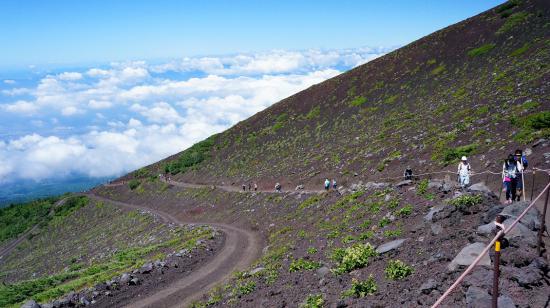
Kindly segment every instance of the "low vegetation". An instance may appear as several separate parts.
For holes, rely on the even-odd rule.
[[[55,198],[49,198],[34,201],[22,204],[14,204],[8,207],[0,209],[0,243],[10,239],[16,238],[19,235],[37,224],[48,220],[48,215],[53,205],[58,200]]]
[[[335,269],[335,273],[339,274],[351,271],[355,269],[360,268],[367,266],[371,258],[377,255],[374,247],[370,244],[361,244],[359,243],[338,252],[335,256],[334,254],[335,260],[338,264],[337,268]]]
[[[481,203],[483,199],[480,195],[473,195],[465,194],[449,201],[449,204],[460,208],[467,208]]]
[[[174,175],[179,173],[183,173],[189,169],[198,165],[210,156],[210,152],[216,141],[218,135],[214,135],[202,141],[195,144],[187,150],[183,151],[177,159],[165,165],[164,170],[166,173],[170,173]]]
[[[400,260],[390,260],[387,265],[385,269],[385,275],[387,279],[394,280],[401,280],[407,277],[413,273],[414,269]]]
[[[485,44],[477,48],[472,49],[468,51],[468,55],[471,57],[476,57],[487,53],[493,49],[496,45],[491,43],[489,44]]]
[[[377,285],[372,275],[370,275],[368,279],[364,281],[360,281],[355,278],[352,279],[352,284],[351,288],[343,292],[342,295],[344,297],[354,297],[361,298],[366,296],[375,294],[377,291]]]

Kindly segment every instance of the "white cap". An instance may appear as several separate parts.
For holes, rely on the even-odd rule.
[[[462,156],[461,160],[464,161],[468,160],[467,159],[467,157],[466,156]]]

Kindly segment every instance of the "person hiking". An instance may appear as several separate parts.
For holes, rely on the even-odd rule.
[[[335,179],[332,180],[332,185],[333,189],[337,189],[337,183]]]
[[[242,187],[243,191],[246,191],[246,186],[243,182]]]
[[[527,158],[523,155],[522,150],[518,149],[517,149],[514,154],[514,158],[518,164],[518,169],[519,173],[517,174],[516,195],[516,201],[520,201],[521,198],[524,193],[524,180],[523,173],[527,167],[528,163]]]
[[[252,190],[251,186],[252,187],[251,183],[249,183],[248,186],[248,190],[251,191]]]
[[[254,191],[257,191],[258,187],[258,186],[255,182],[254,184]]]
[[[330,182],[328,178],[326,178],[324,184],[324,188],[327,192],[329,190],[330,186]]]
[[[471,168],[466,156],[462,156],[461,161],[458,166],[458,171],[457,171],[459,182],[462,188],[465,188],[468,184],[469,186],[469,179],[471,172]]]
[[[280,183],[277,182],[275,186],[275,190],[279,193],[281,193],[281,191],[282,187]]]
[[[519,172],[518,165],[519,163],[515,160],[514,155],[510,154],[505,161],[503,165],[502,175],[503,181],[506,191],[506,200],[505,204],[509,204],[516,200],[517,177]]]
[[[409,166],[405,169],[404,174],[404,179],[407,180],[412,180],[413,173],[412,169]]]

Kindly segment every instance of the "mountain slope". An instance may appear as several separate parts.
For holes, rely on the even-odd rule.
[[[354,177],[371,178],[400,174],[406,165],[410,165],[417,171],[438,169],[453,162],[462,154],[474,155],[473,164],[478,170],[487,167],[500,168],[498,161],[518,146],[522,147],[539,138],[549,136],[550,32],[550,5],[548,1],[532,0],[510,2],[425,37],[391,53],[292,96],[188,150],[153,165],[149,168],[153,173],[171,171],[173,178],[193,182],[218,183],[222,181],[229,183],[252,180],[271,187],[275,182],[316,184],[326,176],[341,179],[343,184]],[[535,159],[534,164],[542,164],[541,159]]]

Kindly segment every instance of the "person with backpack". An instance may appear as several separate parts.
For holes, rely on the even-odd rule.
[[[258,187],[257,183],[254,183],[254,191],[257,191]]]
[[[470,180],[471,168],[466,156],[462,156],[461,161],[458,166],[458,170],[457,172],[459,183],[460,184],[462,188],[464,188],[468,185],[469,185]]]
[[[330,182],[328,178],[326,178],[324,182],[324,188],[327,192],[329,190],[330,186]]]
[[[412,180],[413,173],[412,169],[409,166],[405,169],[404,174],[404,179],[407,180]]]
[[[509,204],[516,200],[516,194],[517,182],[519,171],[518,167],[519,163],[515,160],[514,155],[510,154],[503,164],[502,176],[503,178],[503,183],[505,187],[506,191],[506,200],[505,204]]]
[[[243,183],[242,186],[243,191],[246,191],[246,184]]]
[[[337,189],[337,183],[335,179],[332,180],[332,185],[333,189]]]
[[[282,187],[280,183],[277,182],[275,186],[275,188],[276,192],[281,193],[281,191]]]
[[[522,150],[518,149],[517,149],[514,154],[514,158],[518,164],[518,170],[519,172],[517,176],[516,195],[516,201],[520,201],[521,198],[524,192],[524,180],[523,173],[526,168],[527,168],[528,164],[527,158],[523,155]]]

